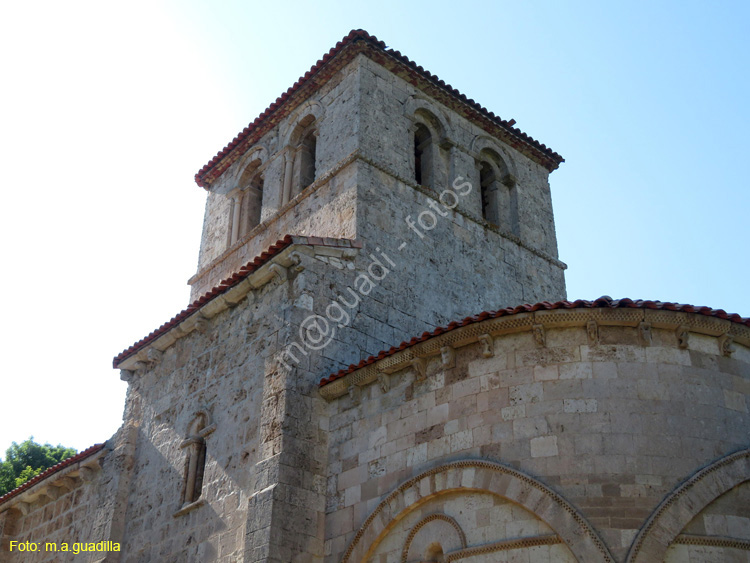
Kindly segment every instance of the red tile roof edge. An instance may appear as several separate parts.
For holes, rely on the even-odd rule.
[[[44,471],[23,484],[0,497],[0,504],[1,504],[18,495],[35,485],[35,484],[69,466],[79,462],[87,458],[104,449],[107,443],[98,443],[82,451],[77,454],[62,461]]]
[[[347,47],[359,41],[364,41],[392,57],[399,62],[410,68],[422,77],[436,85],[461,102],[466,104],[484,116],[539,152],[554,163],[552,170],[565,160],[562,156],[514,126],[515,120],[505,121],[474,100],[466,96],[398,51],[388,48],[384,42],[362,29],[353,30],[332,48],[301,77],[246,127],[238,135],[195,174],[195,181],[200,186],[206,188],[208,184],[206,180],[207,174],[238,146],[253,133],[256,128],[274,113],[295,93],[305,85],[329,62]]]
[[[223,280],[216,286],[191,303],[174,317],[113,358],[113,368],[117,369],[122,362],[182,322],[197,311],[204,305],[216,297],[224,293],[241,282],[246,278],[288,247],[294,244],[341,247],[362,248],[362,243],[354,240],[286,235],[283,239],[279,240],[251,261],[247,263],[231,276]]]
[[[737,314],[730,314],[721,309],[717,310],[709,307],[699,307],[686,304],[645,300],[632,300],[627,298],[614,300],[606,295],[593,301],[583,300],[569,301],[565,300],[552,303],[546,301],[534,304],[526,304],[502,309],[495,311],[487,311],[452,322],[444,327],[439,327],[431,332],[425,332],[421,335],[388,350],[384,350],[359,362],[328,376],[320,380],[319,387],[323,386],[382,359],[393,355],[400,351],[452,330],[489,319],[542,310],[586,308],[634,308],[664,310],[692,313],[715,317],[750,326],[750,318],[744,318]]]

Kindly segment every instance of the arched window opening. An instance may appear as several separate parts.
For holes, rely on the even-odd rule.
[[[317,139],[317,129],[315,116],[311,114],[303,118],[295,127],[290,137],[287,151],[284,178],[284,185],[282,195],[282,202],[286,203],[295,197],[314,182],[317,174],[316,165]]]
[[[415,182],[419,185],[432,187],[433,164],[432,151],[432,135],[427,127],[420,123],[416,127],[414,135],[414,142]]]
[[[201,496],[205,466],[205,457],[206,451],[205,440],[201,437],[193,437],[187,440],[188,455],[186,460],[184,484],[183,488],[182,503],[183,507],[197,501]]]
[[[316,175],[316,136],[314,131],[310,131],[303,139],[299,147],[300,169],[300,191],[305,189],[314,182]]]
[[[261,222],[263,186],[264,177],[260,168],[261,160],[254,160],[245,169],[241,177],[237,188],[228,195],[232,198],[229,226],[228,246],[233,245]]]
[[[505,161],[494,151],[486,149],[481,151],[478,163],[481,196],[482,216],[488,222],[498,227],[503,231],[519,236],[518,199],[518,193],[515,177],[511,174]]]
[[[497,175],[494,168],[486,161],[480,162],[480,177],[482,212],[482,217],[490,223],[497,225],[499,221],[498,214],[498,186]]]
[[[190,508],[201,499],[206,461],[206,437],[215,430],[215,425],[209,423],[209,417],[206,411],[199,411],[188,428],[188,437],[182,443],[180,447],[186,452],[183,483],[181,497],[181,509],[178,514],[183,511],[186,507]]]

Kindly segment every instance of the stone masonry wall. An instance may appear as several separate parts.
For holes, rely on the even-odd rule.
[[[304,102],[270,131],[264,135],[254,147],[225,171],[208,192],[197,274],[191,280],[193,300],[212,287],[215,282],[231,275],[248,257],[252,259],[284,235],[291,234],[354,238],[354,227],[351,223],[351,203],[345,195],[348,189],[345,176],[339,183],[332,182],[325,190],[320,190],[313,201],[308,201],[304,214],[297,211],[286,212],[295,204],[284,206],[281,200],[289,138],[296,124],[306,116],[312,114],[316,116],[317,143],[316,160],[316,179],[330,175],[358,147],[359,101],[359,69],[357,61],[353,61],[317,90],[314,96]],[[262,220],[266,223],[277,214],[281,214],[268,229],[261,226],[227,251],[231,203],[227,194],[236,188],[245,166],[255,158],[261,158],[265,177],[264,182]],[[218,267],[216,272],[205,280],[201,274],[215,262],[238,248],[242,249]]]
[[[750,445],[748,407],[750,391],[750,349],[738,344],[731,355],[722,355],[717,337],[690,333],[689,348],[679,348],[674,330],[651,329],[647,344],[636,326],[614,326],[600,321],[595,337],[585,326],[545,330],[542,342],[529,330],[496,336],[489,350],[480,342],[455,348],[455,365],[441,362],[440,356],[426,356],[424,380],[417,368],[397,368],[412,361],[394,359],[384,364],[386,385],[357,383],[357,372],[349,376],[356,390],[330,401],[328,516],[326,524],[326,552],[328,561],[339,561],[375,509],[398,485],[422,472],[459,459],[495,461],[539,480],[568,500],[593,527],[615,559],[622,561],[638,531],[663,498],[686,478],[710,462]],[[431,497],[418,492],[397,509],[392,500],[389,512],[401,518]],[[381,563],[401,560],[393,554],[371,560]],[[380,518],[383,539],[387,537],[388,518]],[[746,535],[746,521],[730,520]],[[448,516],[468,518],[459,509]],[[554,323],[554,315],[535,322]],[[519,315],[519,325],[532,322]],[[542,510],[541,517],[549,523],[549,515]],[[744,509],[734,516],[747,518]]]

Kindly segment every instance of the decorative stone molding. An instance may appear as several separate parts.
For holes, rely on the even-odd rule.
[[[731,356],[735,350],[734,341],[733,336],[727,333],[720,336],[718,340],[720,352],[723,356]]]
[[[560,495],[536,479],[516,469],[497,463],[481,460],[462,460],[433,468],[404,482],[382,500],[355,534],[342,559],[342,563],[367,561],[371,558],[379,544],[402,518],[428,501],[445,494],[482,491],[505,498],[521,506],[548,524],[579,561],[594,562],[614,562],[606,546],[582,515]]]
[[[149,363],[153,366],[159,363],[162,359],[163,353],[155,348],[152,347],[147,350],[146,356]]]
[[[449,369],[455,367],[456,363],[456,353],[454,348],[450,346],[445,346],[440,349],[441,354],[441,358],[442,364],[444,368]]]
[[[425,526],[431,522],[438,521],[443,521],[448,523],[456,532],[462,547],[460,548],[465,549],[467,545],[465,533],[464,532],[454,518],[441,513],[438,513],[427,516],[415,525],[411,530],[406,540],[402,551],[401,560],[402,563],[407,563],[410,549],[413,541],[420,530]]]
[[[510,539],[486,545],[468,548],[455,552],[450,553],[445,556],[445,563],[453,563],[469,557],[502,551],[525,548],[535,547],[545,545],[554,545],[563,543],[562,539],[557,535],[553,534],[545,535]]]
[[[689,327],[685,325],[680,325],[676,330],[676,335],[678,342],[678,347],[681,349],[687,349],[689,346]]]
[[[673,543],[675,544],[694,545],[717,547],[750,551],[750,540],[746,539],[721,536],[707,536],[687,534],[680,534]]]
[[[29,487],[25,490],[22,490],[16,495],[3,501],[1,509],[16,509],[26,515],[56,500],[84,484],[93,481],[101,468],[101,460],[108,450],[102,448],[89,456],[51,473],[35,483],[31,481],[20,488]]]
[[[638,326],[638,333],[640,342],[645,346],[650,346],[652,343],[652,328],[650,323],[646,322],[641,322]]]
[[[541,347],[545,347],[546,343],[546,337],[544,327],[542,324],[535,324],[532,328],[532,333],[533,333],[536,344]]]
[[[349,388],[348,393],[351,401],[353,405],[358,405],[361,400],[361,387],[352,384]]]
[[[482,345],[482,356],[485,358],[489,358],[494,356],[494,341],[491,335],[486,333],[478,336],[477,339]]]
[[[378,376],[378,382],[383,393],[388,393],[390,390],[390,376],[384,372],[380,372]]]
[[[510,188],[514,187],[517,183],[517,179],[514,175],[510,174],[507,174],[500,179],[501,183],[507,187]]]
[[[645,563],[663,560],[667,550],[687,524],[707,506],[717,498],[734,487],[750,480],[750,448],[726,456],[701,469],[665,497],[646,522],[634,539],[625,563]]]
[[[587,323],[586,327],[587,331],[588,340],[590,345],[595,345],[599,344],[599,331],[597,321],[594,319],[590,319]]]
[[[426,377],[427,360],[421,357],[417,357],[412,359],[411,364],[415,374],[416,381],[423,381]]]
[[[656,330],[680,331],[683,336],[693,333],[719,337],[723,335],[731,336],[735,347],[739,344],[750,348],[750,327],[719,318],[693,313],[635,308],[604,308],[589,308],[542,310],[492,318],[450,330],[378,360],[329,383],[320,388],[321,395],[327,400],[332,400],[347,393],[348,387],[352,382],[362,386],[376,381],[379,373],[392,374],[411,367],[414,358],[419,357],[427,361],[439,355],[442,362],[442,348],[449,346],[455,349],[456,354],[461,353],[460,348],[479,342],[484,357],[492,357],[494,353],[494,339],[508,334],[532,331],[534,325],[543,325],[545,333],[553,329],[580,327],[591,337],[593,332],[591,322],[596,323],[596,336],[600,335],[602,326],[639,328],[640,323],[647,323],[651,325],[649,332]]]
[[[209,301],[193,314],[135,354],[123,360],[119,365],[122,371],[145,371],[153,367],[157,354],[163,353],[178,340],[195,331],[205,333],[210,327],[210,319],[227,309],[236,306],[244,299],[254,300],[255,292],[277,278],[283,283],[288,280],[289,274],[288,268],[296,266],[302,268],[295,260],[299,260],[301,255],[313,255],[315,245],[292,244],[272,259],[239,283]],[[335,249],[342,255],[346,253],[356,254],[357,249],[350,248]]]

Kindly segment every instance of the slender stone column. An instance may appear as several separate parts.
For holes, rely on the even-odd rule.
[[[238,188],[229,193],[232,198],[232,219],[231,228],[230,245],[235,243],[238,239],[239,235],[241,208],[242,192]]]
[[[291,193],[294,158],[294,153],[291,149],[287,149],[285,156],[285,163],[284,182],[282,198],[282,206],[289,202],[291,198]]]

